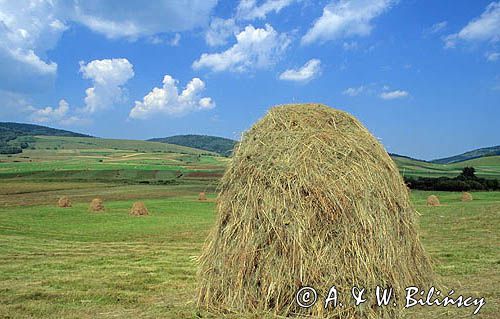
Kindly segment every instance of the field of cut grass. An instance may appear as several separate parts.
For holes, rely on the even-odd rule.
[[[9,206],[0,208],[0,317],[10,318],[41,317],[61,318],[197,318],[197,311],[194,305],[196,290],[196,266],[194,259],[199,253],[215,217],[214,201],[199,202],[196,195],[201,186],[172,186],[132,185],[116,189],[105,196],[106,211],[102,213],[91,213],[87,211],[89,201],[96,193],[96,189],[76,188],[72,197],[75,205],[71,208],[56,208],[53,202],[39,201],[41,189],[26,187],[22,198],[32,204],[20,207],[12,198]],[[500,308],[500,251],[500,192],[473,192],[474,202],[461,203],[459,193],[437,193],[443,205],[439,207],[427,207],[424,202],[429,192],[412,192],[413,200],[420,214],[420,232],[424,246],[433,258],[438,279],[442,284],[462,294],[485,297],[486,303],[477,318],[496,318]],[[449,308],[420,308],[407,312],[408,318],[469,318],[473,310]],[[131,187],[132,198],[144,200],[151,213],[148,217],[128,217],[128,210],[133,202],[125,187]],[[209,191],[209,198],[214,199],[214,193]],[[202,312],[203,317],[212,317]],[[51,194],[58,191],[46,190]]]
[[[393,158],[398,166],[402,175],[406,176],[421,177],[437,177],[441,176],[452,177],[459,175],[464,167],[473,166],[476,170],[476,175],[479,177],[496,179],[500,179],[500,156],[485,157],[451,164],[439,164],[420,161],[415,160],[403,157],[394,156]]]

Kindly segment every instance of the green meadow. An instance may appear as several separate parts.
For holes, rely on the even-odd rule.
[[[195,307],[196,285],[196,258],[215,219],[215,201],[217,183],[229,160],[208,152],[161,143],[79,138],[38,137],[34,146],[20,154],[0,156],[0,318],[213,318]],[[425,201],[430,192],[412,191],[412,200],[419,213],[419,226],[422,243],[433,259],[437,284],[467,296],[485,297],[486,303],[479,315],[472,316],[473,308],[414,307],[405,312],[407,318],[497,318],[500,311],[500,192],[473,192],[473,202],[460,202],[460,193],[437,192],[442,205],[438,207],[427,207]],[[414,176],[454,176],[466,165],[473,165],[481,176],[500,177],[500,161],[497,156],[448,165],[424,163],[403,158],[395,158],[402,173]],[[144,201],[150,212],[150,216],[134,217],[128,215],[132,202]],[[104,199],[105,211],[100,213],[88,212],[89,201],[96,196]],[[74,204],[71,208],[56,208],[57,199],[63,195],[69,196]],[[197,201],[200,191],[208,192],[209,201]]]

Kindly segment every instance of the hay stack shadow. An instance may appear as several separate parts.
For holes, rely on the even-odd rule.
[[[427,204],[427,206],[440,206],[440,202],[439,198],[435,195],[429,195],[426,202]]]
[[[149,215],[149,212],[147,208],[143,202],[135,202],[132,207],[129,213],[129,215],[134,216],[145,216]]]
[[[408,190],[395,164],[381,145],[362,124],[349,114],[319,104],[275,106],[243,136],[220,183],[217,205],[218,218],[199,259],[199,284],[197,305],[202,309],[219,314],[228,312],[243,314],[270,313],[281,316],[312,316],[316,318],[395,318],[401,313],[403,305],[395,307],[377,307],[374,298],[367,300],[363,307],[341,307],[325,310],[322,301],[307,309],[299,307],[295,301],[295,293],[303,286],[315,287],[323,293],[334,283],[339,291],[349,293],[353,286],[366,287],[372,294],[377,286],[393,287],[399,298],[404,298],[405,288],[409,286],[428,287],[433,274],[430,262],[419,240],[415,224],[416,212],[410,204]]]
[[[89,211],[92,212],[99,212],[104,211],[105,207],[104,208],[103,200],[100,198],[94,198],[91,202],[89,206]]]
[[[59,198],[58,203],[57,202],[58,207],[67,208],[72,207],[72,205],[71,201],[68,196],[63,196]]]

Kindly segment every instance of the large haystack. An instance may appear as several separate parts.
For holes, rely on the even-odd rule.
[[[472,201],[473,199],[472,195],[470,194],[472,193],[467,192],[463,192],[461,198],[462,201],[465,202]]]
[[[379,142],[355,118],[344,112],[332,109],[323,105],[310,104],[280,106],[271,109],[268,114],[245,133],[221,182],[216,225],[200,257],[198,305],[212,312],[269,313],[285,316],[295,313],[332,318],[392,318],[399,313],[403,305],[404,289],[409,286],[427,287],[432,273],[430,262],[420,243],[415,226],[415,211],[410,204],[408,192],[396,166]],[[351,305],[350,292],[354,285],[369,289],[370,300],[360,307],[347,307],[324,310],[321,299],[333,283],[341,293],[343,305]],[[394,287],[400,299],[397,307],[374,307],[374,291],[377,285]],[[309,309],[298,308],[294,295],[303,285],[318,288],[319,302]]]
[[[204,192],[200,192],[198,198],[199,201],[205,201],[207,200],[206,193]]]
[[[148,210],[143,202],[134,202],[129,214],[135,216],[144,216],[149,214]]]
[[[62,208],[72,207],[71,201],[70,201],[69,197],[65,196],[63,196],[59,198],[58,203],[58,207],[64,207]]]
[[[435,195],[429,195],[427,199],[427,205],[430,206],[440,206],[440,202],[438,197]]]
[[[101,198],[94,198],[91,202],[89,206],[89,211],[93,212],[97,212],[102,211],[104,210],[104,206],[103,201]]]

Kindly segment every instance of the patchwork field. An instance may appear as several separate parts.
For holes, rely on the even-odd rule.
[[[170,150],[147,149],[129,145],[104,144],[78,144],[70,138],[43,139],[33,149],[25,150],[21,155],[0,155],[0,318],[184,318],[211,317],[205,313],[198,313],[194,305],[196,290],[196,258],[215,219],[215,195],[217,182],[229,159],[189,148]],[[426,207],[425,202],[428,192],[413,191],[412,199],[421,215],[419,220],[422,243],[432,256],[439,283],[461,294],[485,297],[486,303],[477,318],[497,318],[500,311],[500,192],[473,192],[473,202],[460,202],[460,193],[437,193],[442,203],[441,207]],[[453,175],[461,170],[463,163],[446,166],[396,159],[402,171],[416,176]],[[414,308],[406,313],[408,318],[471,318],[472,308],[423,308]],[[499,177],[498,158],[472,160],[480,176]],[[130,217],[128,211],[135,200],[144,201],[152,214],[145,217]],[[104,199],[106,210],[102,213],[89,213],[88,206],[90,200],[98,196]],[[74,203],[72,208],[59,208],[54,204],[61,195],[68,195]],[[199,202],[196,195],[202,191],[208,192],[209,201]],[[253,318],[267,317],[256,313]]]

